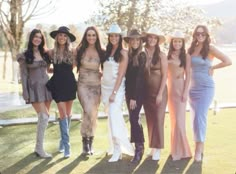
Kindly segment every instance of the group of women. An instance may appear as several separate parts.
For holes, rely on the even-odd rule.
[[[70,147],[69,132],[72,104],[77,95],[83,110],[80,130],[83,144],[82,154],[89,155],[94,154],[93,145],[100,98],[108,114],[108,121],[110,146],[108,153],[112,155],[108,162],[115,162],[122,158],[122,153],[133,156],[131,162],[135,163],[140,162],[144,153],[144,136],[143,129],[140,119],[140,111],[143,105],[146,118],[150,151],[149,155],[155,160],[160,160],[160,152],[164,147],[164,126],[165,114],[167,103],[171,122],[171,155],[174,161],[192,156],[185,131],[185,118],[187,97],[189,97],[193,126],[195,149],[194,160],[202,161],[204,143],[206,134],[207,112],[214,95],[214,83],[212,77],[214,70],[231,64],[231,60],[210,43],[210,37],[206,26],[198,25],[194,31],[191,45],[187,52],[185,48],[185,35],[179,31],[174,32],[169,38],[170,45],[167,57],[160,47],[160,44],[164,43],[166,39],[156,26],[141,34],[137,29],[133,29],[123,38],[121,28],[116,24],[112,24],[108,32],[108,43],[105,51],[101,46],[99,34],[96,28],[92,26],[87,28],[80,43],[74,50],[70,43],[76,40],[75,36],[71,33],[67,27],[62,26],[57,30],[53,31],[49,34],[55,40],[54,49],[44,50],[44,37],[40,30],[35,29],[31,32],[27,50],[18,55],[17,59],[20,64],[24,98],[27,103],[31,103],[38,115],[37,134],[35,152],[38,156],[46,158],[52,156],[45,152],[43,145],[44,133],[48,123],[50,102],[54,99],[57,104],[60,116],[59,121],[61,137],[59,145],[59,151],[64,153],[65,158],[70,157]],[[124,99],[125,97],[129,113],[130,127],[130,140],[122,111]],[[79,74],[77,84],[72,70],[75,65]],[[214,56],[221,61],[217,64],[212,64]],[[123,46],[123,39],[129,47],[127,51]],[[48,78],[47,71],[53,73],[52,78]],[[48,67],[53,63],[53,70]]]

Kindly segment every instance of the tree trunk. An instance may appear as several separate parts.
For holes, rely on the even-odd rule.
[[[3,68],[3,76],[2,77],[4,81],[6,78],[6,66],[7,56],[8,50],[6,45],[4,51],[4,55]]]

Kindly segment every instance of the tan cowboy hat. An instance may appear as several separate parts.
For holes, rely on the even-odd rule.
[[[171,39],[175,38],[182,39],[184,39],[186,42],[186,37],[183,32],[182,32],[179,30],[175,30],[169,37],[168,35],[168,40],[170,43]]]
[[[70,30],[68,27],[62,26],[57,29],[59,30],[52,31],[50,34],[50,35],[54,40],[56,36],[58,33],[63,33],[67,34],[68,38],[69,37],[71,41],[72,42],[76,40],[76,38],[72,33],[71,34],[69,30]]]
[[[143,40],[144,40],[144,36],[142,35],[141,34],[137,29],[132,29],[129,33],[128,31],[128,35],[124,37],[125,42],[127,42],[128,44],[129,40],[129,39],[134,38],[139,38]]]
[[[114,23],[110,26],[108,33],[107,31],[107,34],[118,34],[122,35],[122,33],[121,29],[118,24]]]
[[[146,32],[144,32],[145,37],[148,35],[155,35],[159,37],[159,44],[163,43],[164,41],[165,43],[165,37],[160,30],[156,27],[153,27],[149,28],[150,29]]]

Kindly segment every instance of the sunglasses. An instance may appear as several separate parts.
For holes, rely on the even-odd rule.
[[[204,32],[196,32],[196,34],[194,34],[198,37],[201,36],[204,37],[208,35]]]

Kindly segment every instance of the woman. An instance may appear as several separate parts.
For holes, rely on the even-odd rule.
[[[64,157],[66,158],[70,157],[69,129],[71,114],[73,100],[76,98],[76,81],[72,70],[73,68],[73,59],[74,61],[73,51],[71,47],[71,42],[76,40],[75,36],[69,32],[69,28],[64,26],[60,26],[59,29],[51,32],[50,35],[54,40],[55,38],[54,48],[49,51],[50,58],[53,65],[53,75],[50,80],[47,87],[51,90],[53,99],[54,99],[57,105],[59,112],[60,119],[59,119],[61,138],[59,149],[60,153],[64,151]]]
[[[210,36],[207,27],[203,25],[198,25],[195,29],[193,33],[193,39],[190,47],[188,51],[191,57],[191,68],[192,68],[190,89],[189,94],[190,99],[191,113],[193,120],[193,127],[195,146],[195,153],[194,157],[195,161],[202,161],[203,152],[206,133],[207,115],[208,110],[214,96],[214,82],[212,77],[214,70],[228,66],[232,64],[228,56],[227,56],[216,48],[216,47],[210,44]],[[220,63],[216,64],[217,65],[212,65],[213,59],[214,57],[220,60]]]
[[[106,60],[103,64],[102,92],[102,100],[108,112],[109,128],[110,137],[111,143],[110,141],[111,151],[113,148],[113,154],[109,161],[109,162],[113,162],[117,161],[122,158],[122,152],[132,156],[134,152],[133,148],[128,138],[128,133],[123,116],[122,112],[122,108],[124,99],[125,91],[125,75],[128,63],[128,58],[127,51],[122,48],[122,43],[121,28],[116,24],[112,24],[108,32],[108,43],[105,55]]]
[[[33,107],[37,113],[38,117],[37,130],[35,153],[38,156],[44,158],[49,158],[53,156],[45,152],[43,146],[44,134],[48,124],[49,114],[49,108],[51,103],[52,97],[50,92],[46,89],[46,84],[49,78],[47,74],[47,70],[49,66],[49,61],[48,56],[45,52],[44,45],[45,47],[45,41],[42,33],[39,29],[34,29],[30,34],[28,43],[28,47],[26,51],[18,55],[17,56],[17,61],[19,62],[20,66],[21,75],[23,91],[23,97],[26,103],[31,103]]]
[[[186,103],[188,95],[188,90],[190,79],[190,55],[186,54],[185,45],[185,38],[183,33],[179,31],[175,31],[170,38],[170,43],[168,55],[168,108],[170,117],[171,125],[171,155],[173,160],[179,160],[183,158],[187,158],[192,156],[186,134],[185,124],[186,110]]]
[[[79,72],[77,93],[79,100],[83,110],[82,122],[80,131],[82,136],[83,148],[83,154],[89,155],[93,154],[92,144],[94,137],[98,112],[98,108],[100,103],[101,89],[101,78],[100,67],[102,60],[104,56],[104,52],[101,47],[100,40],[97,29],[93,26],[86,29],[81,42],[78,47],[77,56],[77,67]]]
[[[131,129],[131,143],[135,142],[135,153],[134,158],[130,161],[133,163],[140,162],[142,158],[144,151],[144,137],[143,128],[140,122],[139,118],[139,114],[143,104],[144,96],[144,70],[145,66],[146,56],[142,49],[143,49],[143,38],[139,31],[135,29],[134,29],[129,32],[128,36],[123,39],[128,43],[129,48],[128,51],[128,55],[129,59],[128,66],[126,74],[126,79],[125,83],[126,87],[126,97],[127,107],[129,112],[129,116]]]
[[[165,113],[167,102],[167,89],[166,85],[168,64],[166,55],[161,51],[159,45],[165,41],[165,38],[158,28],[152,27],[145,33],[146,39],[145,51],[147,59],[145,67],[145,92],[144,109],[147,123],[149,140],[149,147],[152,148],[151,152],[152,160],[160,160],[160,151],[164,146],[164,123]]]

